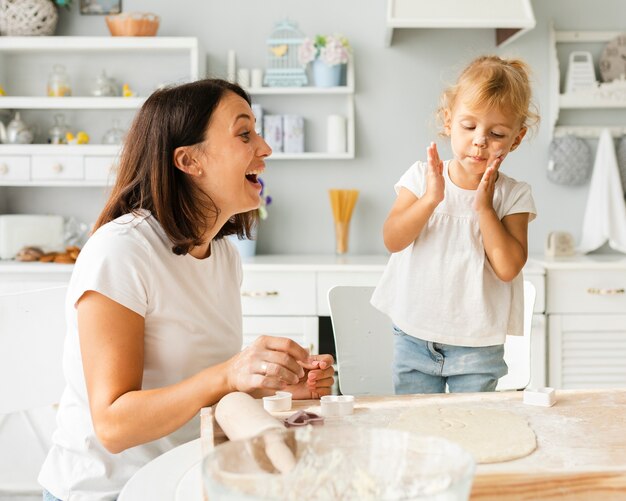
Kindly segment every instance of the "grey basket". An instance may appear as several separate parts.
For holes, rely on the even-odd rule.
[[[550,161],[547,173],[548,179],[554,183],[573,186],[584,184],[589,179],[593,166],[593,160],[591,151],[586,142],[582,139],[572,135],[552,139],[549,149],[549,157]]]

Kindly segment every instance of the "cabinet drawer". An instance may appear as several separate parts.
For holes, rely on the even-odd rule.
[[[245,271],[241,290],[243,314],[264,316],[277,315],[316,315],[316,303],[315,272],[267,272]]]
[[[319,344],[319,323],[317,317],[258,317],[243,316],[243,346],[244,348],[251,344],[258,336],[265,335],[289,338],[306,348],[310,350],[311,354],[318,354]]]
[[[547,290],[548,295],[547,308],[548,313],[622,313],[626,311],[626,270],[550,270],[547,277],[548,281]]]
[[[112,182],[115,177],[118,164],[118,161],[117,157],[111,156],[87,156],[84,160],[84,176],[85,180],[102,181],[107,181]]]
[[[33,156],[32,161],[32,180],[79,180],[83,179],[83,158],[80,156]]]
[[[320,316],[330,316],[330,312],[328,304],[328,291],[333,287],[339,285],[370,286],[376,286],[383,272],[320,272],[318,276],[317,301],[318,308],[317,313]]]
[[[0,184],[4,181],[26,181],[30,179],[30,157],[26,156],[2,156],[0,159]]]

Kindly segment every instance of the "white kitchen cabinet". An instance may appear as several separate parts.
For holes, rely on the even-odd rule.
[[[626,134],[626,127],[623,120],[623,111],[626,107],[626,95],[623,87],[612,90],[604,88],[566,92],[565,79],[569,54],[574,51],[586,51],[592,54],[596,71],[596,80],[601,81],[601,76],[597,71],[601,52],[606,43],[622,33],[615,31],[566,31],[556,30],[551,25],[550,38],[550,85],[551,91],[549,116],[555,138],[570,134],[584,138],[597,138],[602,129],[609,128],[615,138]]]
[[[262,335],[266,335],[289,338],[306,348],[313,354],[319,353],[319,320],[317,316],[255,316],[245,315],[243,319],[243,346],[244,348],[251,344],[256,338]]]
[[[355,114],[354,95],[355,91],[353,58],[350,58],[346,68],[346,85],[334,87],[318,87],[311,85],[300,87],[251,87],[246,89],[254,102],[262,106],[265,114],[288,114],[304,116],[305,121],[305,151],[301,153],[289,153],[275,152],[267,160],[338,160],[353,159],[355,155]],[[327,152],[326,137],[327,116],[333,114],[342,114],[346,119],[346,135],[347,143],[345,152]]]
[[[547,310],[549,326],[549,385],[561,389],[614,388],[626,386],[626,259],[617,257],[612,260],[594,261],[592,257],[567,260],[556,260],[547,263]]]
[[[135,112],[143,103],[148,95],[160,85],[197,80],[204,73],[197,39],[192,37],[0,37],[0,82],[7,96],[0,96],[0,110],[20,111],[23,120],[36,130],[36,145],[0,144],[0,186],[104,186],[112,183],[120,146],[99,144],[104,132],[113,126],[112,117],[119,117],[124,125],[129,125]],[[84,129],[90,136],[90,143],[83,145],[56,145],[44,144],[54,113],[71,114],[68,122],[73,133]],[[139,97],[91,97],[91,89],[103,69],[121,84],[126,82]],[[56,63],[65,66],[71,83],[72,97],[46,97],[46,86],[49,74]],[[4,121],[10,120],[11,112]]]

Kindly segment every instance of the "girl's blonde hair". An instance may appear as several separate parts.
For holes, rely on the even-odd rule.
[[[539,123],[539,116],[531,99],[532,92],[529,77],[530,72],[529,67],[526,63],[518,59],[504,59],[497,56],[482,56],[475,59],[463,70],[455,84],[449,87],[442,93],[437,114],[438,120],[443,127],[442,134],[447,135],[447,119],[460,98],[469,107],[475,109],[480,108],[501,110],[514,115],[519,121],[520,127],[532,129]]]

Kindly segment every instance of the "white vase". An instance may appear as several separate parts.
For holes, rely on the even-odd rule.
[[[312,64],[313,79],[316,87],[332,87],[339,86],[341,83],[342,67],[345,65],[339,64],[330,66],[319,59],[315,59]]]
[[[230,241],[237,249],[242,259],[252,257],[256,255],[256,237],[257,239],[256,228],[253,231],[252,239],[244,239],[240,240],[237,235],[230,235],[227,237]]]

